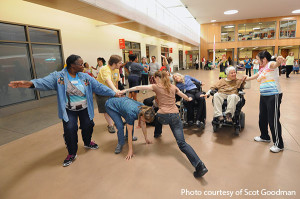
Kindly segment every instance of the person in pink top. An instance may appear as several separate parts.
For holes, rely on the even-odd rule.
[[[155,80],[156,84],[152,84],[143,86],[137,86],[125,90],[128,92],[139,90],[151,90],[155,92],[159,103],[159,109],[157,113],[157,118],[159,123],[163,125],[169,125],[180,149],[187,157],[191,163],[195,168],[194,177],[201,177],[208,172],[207,168],[190,145],[185,142],[183,131],[183,126],[180,118],[178,109],[175,103],[176,101],[175,96],[176,94],[188,101],[191,101],[192,99],[180,91],[176,86],[171,84],[167,72],[156,71],[154,75]]]

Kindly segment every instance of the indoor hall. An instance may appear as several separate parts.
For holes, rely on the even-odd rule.
[[[260,133],[258,125],[259,84],[252,80],[250,89],[245,89],[246,105],[242,108],[246,115],[246,124],[239,136],[235,136],[232,128],[223,128],[214,134],[211,123],[213,112],[211,97],[206,100],[207,108],[206,128],[201,132],[196,126],[184,129],[185,140],[192,146],[208,168],[208,174],[198,179],[193,177],[194,168],[178,147],[169,127],[164,125],[162,137],[153,139],[154,127],[148,126],[148,134],[153,143],[146,146],[141,129],[136,129],[135,134],[139,139],[134,144],[135,157],[129,161],[125,161],[128,145],[124,146],[122,154],[115,155],[114,151],[117,143],[117,135],[108,133],[107,125],[102,114],[98,114],[95,101],[95,125],[93,139],[99,146],[98,150],[85,150],[79,131],[78,158],[67,168],[62,167],[62,163],[67,154],[63,138],[63,128],[61,120],[57,116],[57,105],[55,92],[24,90],[14,90],[6,85],[10,81],[24,79],[28,80],[45,76],[53,71],[62,69],[68,56],[72,54],[77,54],[94,67],[99,56],[108,60],[111,55],[117,54],[127,61],[129,54],[135,54],[140,58],[145,56],[149,61],[153,55],[157,57],[157,63],[162,64],[161,55],[173,57],[172,71],[179,70],[180,73],[190,75],[204,82],[205,92],[218,79],[219,69],[206,71],[193,69],[198,65],[214,58],[213,49],[217,49],[217,56],[231,57],[234,65],[238,64],[240,52],[247,49],[253,57],[253,50],[271,48],[272,55],[287,55],[290,51],[294,52],[296,61],[300,42],[300,5],[298,0],[292,0],[283,4],[281,1],[266,1],[254,0],[245,5],[236,0],[225,1],[171,0],[28,0],[1,1],[0,37],[0,198],[86,198],[90,197],[105,198],[188,198],[197,196],[201,198],[247,198],[298,198],[299,192],[299,137],[296,130],[299,117],[298,98],[299,76],[292,73],[290,79],[280,76],[283,97],[281,108],[281,120],[285,150],[276,154],[270,152],[271,143],[257,143],[252,139]],[[145,94],[139,93],[138,102],[153,95],[152,91]],[[233,12],[225,12],[233,8],[238,10]],[[246,72],[238,72],[239,78]],[[290,196],[283,196],[284,192],[288,192]]]
[[[256,143],[252,137],[259,135],[258,118],[259,92],[259,84],[252,80],[250,89],[245,89],[245,95],[246,103],[242,110],[246,115],[245,127],[238,137],[233,134],[233,128],[223,128],[214,134],[211,123],[213,110],[211,97],[206,100],[207,108],[206,128],[202,131],[198,131],[197,127],[184,128],[185,140],[191,145],[208,168],[208,173],[200,179],[195,179],[192,173],[194,169],[184,155],[179,149],[169,127],[164,125],[162,136],[157,139],[153,138],[154,127],[150,126],[147,128],[148,134],[154,144],[146,145],[140,128],[134,131],[139,140],[133,143],[135,155],[129,162],[124,159],[128,149],[126,144],[121,154],[114,154],[114,149],[117,143],[117,135],[108,133],[103,116],[97,113],[94,119],[95,125],[93,138],[99,145],[99,150],[86,150],[83,146],[81,137],[79,132],[79,147],[77,160],[66,168],[62,167],[62,162],[67,152],[62,138],[63,130],[60,120],[54,124],[50,122],[48,127],[16,140],[0,146],[0,161],[1,167],[0,176],[1,198],[9,199],[22,198],[87,198],[91,197],[106,198],[190,198],[181,194],[182,189],[193,191],[217,190],[236,191],[241,189],[258,190],[265,189],[275,191],[279,190],[299,192],[298,180],[300,176],[298,171],[300,164],[300,152],[298,128],[298,116],[300,112],[296,105],[300,96],[295,90],[300,89],[299,82],[300,75],[292,74],[290,80],[281,75],[280,80],[283,92],[283,98],[281,106],[281,122],[285,148],[283,152],[276,154],[270,152],[271,143]],[[22,117],[34,118],[42,123],[46,123],[45,118],[49,117],[49,121],[57,119],[55,103],[43,108],[45,110],[35,109],[9,117],[9,121],[14,121],[14,126],[21,127],[23,122]],[[204,82],[205,92],[218,78],[218,69],[208,71],[195,69],[179,71],[183,74],[190,75]],[[153,94],[151,91],[146,94],[138,94],[139,101]],[[270,196],[266,198],[297,198],[297,196]],[[226,198],[221,196],[201,197],[204,198]],[[244,73],[238,72],[239,77]],[[232,198],[241,198],[234,195]],[[250,198],[261,198],[262,196],[254,197]],[[29,118],[25,121],[31,122]]]

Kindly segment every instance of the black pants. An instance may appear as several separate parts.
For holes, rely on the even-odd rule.
[[[185,93],[187,96],[192,98],[193,100],[189,102],[184,100],[184,104],[187,109],[187,120],[195,122],[194,121],[195,116],[194,115],[194,111],[196,108],[196,120],[198,120],[202,122],[205,122],[206,116],[206,102],[204,97],[200,97],[200,95],[203,93],[199,91],[195,91],[191,90],[193,91],[188,91]],[[197,105],[196,103],[197,101]]]
[[[247,76],[249,72],[249,77],[251,77],[251,68],[246,68],[246,74]]]
[[[82,131],[82,137],[84,144],[84,145],[88,146],[90,144],[93,131],[94,124],[93,120],[90,120],[87,109],[86,109],[79,111],[71,111],[67,109],[67,112],[69,120],[68,122],[63,121],[64,135],[63,135],[67,148],[69,155],[76,155],[78,147],[77,145],[78,141],[78,134],[77,136],[78,128],[78,124],[77,126],[78,121],[78,117],[79,117],[80,123],[80,128]]]
[[[290,74],[293,70],[293,65],[286,65],[286,77],[288,78]]]
[[[272,135],[272,139],[274,143],[274,145],[280,148],[284,148],[283,140],[282,139],[282,135],[281,124],[279,120],[280,118],[280,106],[282,98],[282,94],[275,94],[277,95],[265,96],[260,96],[259,119],[259,125],[261,133],[261,138],[264,139],[268,140],[271,138],[270,137],[268,133],[268,125],[269,125]]]
[[[141,81],[142,81],[142,85],[148,85],[148,74],[142,74]]]

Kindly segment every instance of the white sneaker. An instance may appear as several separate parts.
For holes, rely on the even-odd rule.
[[[255,136],[257,137],[254,137],[254,140],[258,142],[265,142],[270,143],[271,141],[272,140],[267,140],[263,139],[259,136]]]
[[[282,149],[274,145],[270,148],[270,150],[271,152],[276,153],[277,153],[283,150],[283,147]]]

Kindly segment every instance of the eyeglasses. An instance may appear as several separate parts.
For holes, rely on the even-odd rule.
[[[85,63],[80,64],[76,63],[73,63],[78,66],[83,66],[84,64]]]

